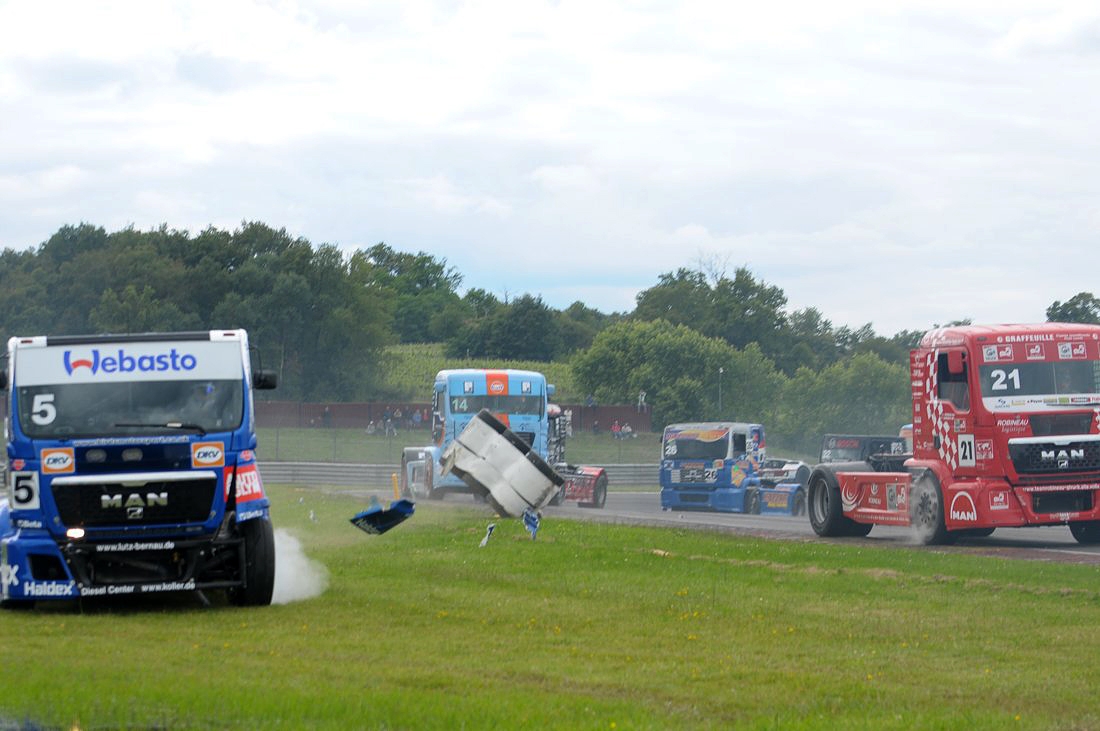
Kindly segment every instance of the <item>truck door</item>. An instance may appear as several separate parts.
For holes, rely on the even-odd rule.
[[[935,445],[942,456],[959,476],[972,475],[975,467],[975,424],[971,414],[971,393],[969,375],[969,358],[964,348],[951,348],[937,352],[936,365],[936,396],[943,409],[942,420],[936,432],[936,440],[947,443]]]

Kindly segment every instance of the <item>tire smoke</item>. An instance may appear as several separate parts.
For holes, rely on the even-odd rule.
[[[272,604],[283,604],[315,597],[323,593],[327,587],[329,578],[328,570],[323,564],[306,556],[298,539],[285,529],[275,529],[276,567]]]

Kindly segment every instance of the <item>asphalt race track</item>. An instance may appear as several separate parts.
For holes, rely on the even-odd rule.
[[[860,543],[875,546],[920,550],[957,551],[1024,559],[1100,564],[1100,545],[1083,545],[1074,540],[1067,526],[1056,526],[1025,528],[1000,528],[989,537],[960,539],[952,546],[920,546],[914,543],[907,529],[887,526],[875,526],[866,538],[824,539],[816,536],[806,516],[747,515],[701,511],[661,511],[658,492],[620,492],[610,491],[603,510],[584,508],[571,504],[545,508],[543,512],[546,517],[557,515],[604,521],[727,531],[733,533],[796,540],[834,541],[847,544]]]
[[[745,515],[704,511],[662,511],[657,491],[637,492],[609,491],[604,509],[583,508],[573,503],[542,508],[544,520],[556,517],[626,524],[676,527],[699,530],[713,530],[752,536],[801,541],[825,541],[909,550],[962,552],[1016,559],[1041,560],[1100,565],[1100,545],[1084,545],[1077,543],[1066,526],[1023,528],[1000,528],[990,537],[960,539],[951,546],[919,546],[913,542],[906,529],[876,525],[866,538],[821,539],[813,531],[806,516]],[[438,505],[471,505],[474,499],[468,495],[448,495]],[[355,493],[367,495],[374,491],[348,490]],[[384,501],[387,496],[374,492]]]

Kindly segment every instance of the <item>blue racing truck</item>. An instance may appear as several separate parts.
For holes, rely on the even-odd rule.
[[[572,465],[565,462],[564,443],[570,428],[568,416],[548,400],[556,391],[543,374],[534,371],[510,369],[448,369],[437,372],[432,389],[432,444],[425,447],[408,447],[403,450],[400,477],[401,494],[409,498],[425,497],[438,500],[448,493],[469,493],[479,499],[485,497],[452,472],[444,474],[441,466],[443,451],[484,408],[558,473],[565,481],[550,503],[556,504],[566,500],[577,501],[582,506],[603,508],[606,498],[608,481],[604,468]]]
[[[28,606],[38,601],[193,590],[205,602],[205,590],[224,590],[235,604],[269,605],[274,585],[275,549],[268,503],[257,468],[252,389],[275,388],[275,373],[251,368],[247,336],[243,329],[160,334],[15,337],[9,339],[7,371],[0,379],[8,394],[6,499],[0,500],[0,601],[7,606]]]
[[[661,508],[665,510],[709,510],[741,513],[798,515],[805,510],[805,494],[803,486],[796,480],[778,482],[762,475],[766,459],[765,431],[763,425],[737,422],[676,423],[665,427],[662,439],[662,456],[659,475]]]

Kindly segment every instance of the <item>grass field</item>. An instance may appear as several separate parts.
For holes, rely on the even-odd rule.
[[[876,549],[857,539],[845,544],[756,540],[717,533],[547,520],[533,542],[517,520],[500,520],[475,507],[421,504],[412,519],[383,536],[368,536],[347,523],[364,501],[277,485],[270,488],[277,528],[291,531],[328,578],[328,588],[318,597],[260,609],[199,608],[190,597],[156,603],[67,606],[0,614],[0,728],[27,721],[53,728],[460,729],[701,729],[1091,729],[1100,727],[1092,659],[1100,648],[1098,571],[1095,567],[996,559],[915,549]],[[498,526],[486,548],[477,547],[492,519]]]
[[[399,464],[403,447],[426,446],[430,441],[430,432],[425,429],[400,432],[397,436],[369,435],[362,430],[351,429],[257,428],[260,458],[281,461],[345,462],[371,464]],[[632,439],[616,440],[609,434],[578,433],[567,442],[567,458],[577,464],[656,464],[659,460],[661,445],[657,434],[644,434]]]

